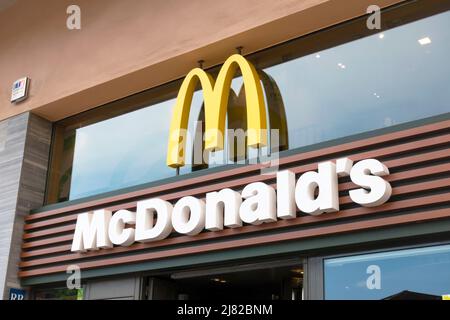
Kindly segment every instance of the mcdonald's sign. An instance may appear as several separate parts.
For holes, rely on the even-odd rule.
[[[276,188],[263,182],[256,182],[246,185],[240,192],[227,188],[217,191],[207,192],[205,200],[190,196],[185,196],[173,203],[159,198],[141,200],[136,203],[136,212],[125,209],[120,209],[114,213],[106,208],[78,214],[71,250],[75,252],[112,248],[116,245],[129,246],[135,242],[147,242],[165,239],[174,231],[178,233],[193,236],[198,234],[204,230],[219,231],[225,228],[238,228],[246,224],[256,225],[297,217],[297,208],[305,214],[316,215],[340,211],[338,177],[349,176],[352,182],[359,187],[349,191],[349,198],[354,202],[366,207],[378,206],[383,204],[391,197],[392,189],[388,181],[382,177],[389,175],[389,169],[377,159],[361,159],[355,164],[352,159],[346,157],[319,163],[317,171],[306,171],[297,178],[295,172],[288,169],[275,173]],[[271,77],[262,71],[257,71],[253,65],[240,55],[236,54],[228,58],[220,70],[216,82],[211,75],[199,68],[191,70],[183,81],[178,94],[171,124],[167,158],[167,165],[175,168],[183,166],[185,162],[185,141],[183,137],[187,129],[193,95],[198,83],[202,85],[204,104],[203,115],[205,122],[204,149],[209,151],[224,149],[224,134],[227,117],[228,101],[230,97],[232,79],[239,67],[242,74],[244,91],[240,90],[232,99],[237,99],[240,110],[228,113],[228,122],[237,115],[246,119],[246,124],[242,122],[237,125],[247,128],[246,145],[252,147],[267,146],[267,127],[287,130],[285,113],[279,90]],[[135,225],[135,228],[125,228],[127,224]]]
[[[260,78],[254,66],[242,56],[238,54],[234,54],[227,59],[220,70],[216,80],[209,74],[200,68],[196,68],[190,71],[185,78],[179,90],[171,122],[167,154],[167,165],[174,168],[185,166],[185,140],[182,135],[187,130],[190,111],[193,95],[199,82],[203,90],[205,121],[204,149],[209,151],[222,150],[224,146],[224,133],[228,102],[232,80],[238,68],[241,70],[245,92],[247,123],[247,146],[254,147],[265,146],[267,142],[267,116],[263,90]]]
[[[392,191],[390,184],[383,177],[389,174],[389,169],[382,163],[375,159],[360,160],[355,164],[351,158],[341,158],[334,161],[326,161],[318,164],[318,170],[305,172],[297,179],[295,172],[288,169],[276,172],[276,188],[263,182],[250,183],[239,192],[228,188],[207,193],[205,200],[190,196],[183,197],[174,203],[158,198],[153,198],[137,201],[135,212],[127,209],[120,209],[113,214],[109,209],[100,209],[78,215],[71,251],[76,252],[112,248],[116,245],[129,246],[135,242],[149,242],[165,239],[173,232],[193,236],[199,234],[204,230],[219,231],[225,228],[238,228],[246,224],[258,225],[297,217],[297,208],[305,214],[317,215],[339,211],[339,198],[338,177],[349,176],[353,183],[360,187],[349,191],[349,196],[352,201],[363,206],[369,207],[382,205],[390,198]],[[183,136],[187,129],[193,94],[199,82],[203,89],[204,106],[203,115],[205,122],[204,150],[224,149],[224,134],[227,117],[228,100],[237,99],[238,103],[231,108],[240,108],[240,112],[232,111],[228,113],[228,127],[235,116],[246,119],[246,124],[242,122],[237,124],[247,128],[247,146],[256,147],[267,145],[267,128],[281,128],[286,132],[286,119],[283,105],[279,90],[271,77],[262,71],[258,71],[241,55],[235,54],[226,60],[215,81],[211,75],[199,68],[193,69],[184,79],[178,94],[171,124],[167,158],[168,166],[177,168],[185,164],[185,142]],[[230,99],[231,83],[238,67],[241,71],[244,89]],[[135,225],[135,228],[125,228],[127,224]]]

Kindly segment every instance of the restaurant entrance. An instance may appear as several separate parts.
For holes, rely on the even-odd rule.
[[[166,275],[148,278],[148,286],[147,299],[207,300],[220,301],[227,299],[264,300],[303,300],[303,282],[304,276],[303,265],[299,259],[286,261],[276,261],[267,263],[227,266],[177,272]]]

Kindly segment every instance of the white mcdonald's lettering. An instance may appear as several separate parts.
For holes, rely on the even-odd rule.
[[[110,248],[114,245],[128,246],[135,242],[149,242],[163,239],[173,232],[193,236],[205,230],[218,231],[227,228],[240,228],[244,223],[254,225],[297,217],[297,209],[312,216],[339,211],[338,177],[347,176],[359,187],[348,192],[353,202],[368,207],[383,205],[390,197],[392,192],[390,184],[381,177],[389,174],[388,168],[378,160],[373,159],[361,160],[353,166],[353,161],[344,157],[335,162],[330,161],[319,163],[317,171],[310,171],[302,174],[297,181],[294,172],[287,170],[276,173],[277,190],[262,182],[252,183],[244,187],[241,193],[228,189],[207,193],[206,201],[190,196],[179,199],[174,205],[162,199],[156,198],[137,202],[137,211],[119,210],[114,215],[109,211],[105,210],[83,213],[78,216],[71,250],[77,252]],[[135,224],[135,228],[125,226]]]

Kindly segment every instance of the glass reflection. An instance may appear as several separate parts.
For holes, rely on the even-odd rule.
[[[412,299],[416,297],[423,299],[442,299],[442,296],[450,294],[450,279],[449,275],[450,265],[450,245],[411,249],[355,256],[325,260],[324,264],[325,282],[325,298],[335,300],[356,299]]]
[[[371,130],[385,127],[448,112],[450,111],[450,93],[449,89],[450,77],[450,65],[445,61],[450,54],[450,13],[446,12],[428,18],[310,55],[264,69],[275,79],[280,89],[286,108],[289,132],[290,148],[295,148]],[[421,45],[418,40],[427,37],[433,41],[426,45]]]
[[[175,171],[165,165],[167,142],[169,128],[168,123],[175,100],[169,100],[158,104],[81,128],[76,130],[76,137],[70,193],[70,200],[119,189],[169,177],[175,175]]]

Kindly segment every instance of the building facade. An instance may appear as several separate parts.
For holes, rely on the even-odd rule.
[[[0,160],[0,291],[4,300],[19,291],[28,299],[175,299],[184,300],[236,298],[274,300],[341,299],[442,299],[450,296],[450,89],[450,68],[446,60],[450,53],[450,1],[283,0],[279,1],[95,1],[79,0],[75,7],[68,1],[49,0],[34,2],[8,0],[0,3]],[[11,84],[27,76],[28,95],[24,101],[11,102]]]

